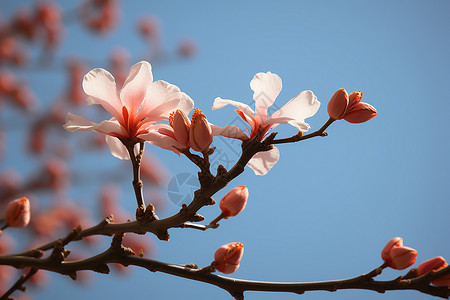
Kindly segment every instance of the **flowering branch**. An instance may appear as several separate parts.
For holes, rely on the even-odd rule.
[[[298,282],[294,283],[254,281],[236,279],[212,274],[210,272],[214,268],[206,268],[198,269],[195,264],[185,265],[179,265],[169,264],[145,258],[133,256],[134,252],[122,245],[123,234],[119,234],[114,237],[110,248],[104,252],[86,259],[68,262],[63,260],[69,253],[60,245],[56,245],[51,256],[46,259],[16,256],[8,256],[0,257],[0,264],[13,266],[17,268],[32,267],[32,270],[42,269],[70,276],[74,281],[76,277],[76,272],[82,270],[92,270],[100,273],[109,274],[108,263],[117,263],[127,266],[132,265],[145,268],[152,272],[161,272],[214,285],[227,291],[236,299],[244,299],[244,291],[258,291],[287,292],[302,294],[307,291],[321,290],[326,291],[335,291],[343,289],[360,289],[371,290],[383,293],[388,290],[416,290],[423,293],[444,298],[450,298],[450,290],[447,286],[441,287],[430,286],[430,282],[450,274],[450,265],[437,271],[432,271],[420,277],[409,279],[405,279],[401,276],[393,280],[387,281],[379,281],[372,279],[380,274],[387,265],[386,263],[370,272],[356,277],[346,279],[316,282]],[[27,276],[31,277],[32,271]],[[17,284],[20,286],[24,282]]]

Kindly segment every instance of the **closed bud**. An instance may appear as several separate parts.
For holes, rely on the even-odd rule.
[[[431,271],[437,271],[444,268],[448,266],[447,262],[446,261],[442,256],[438,256],[427,261],[421,263],[417,268],[417,276],[421,276]],[[445,286],[450,287],[450,274],[433,280],[431,283],[436,286]]]
[[[190,127],[190,122],[188,118],[184,112],[180,110],[178,110],[171,114],[171,115],[169,119],[169,122],[174,131],[175,139],[180,143],[183,145],[187,146],[189,141]]]
[[[232,216],[235,216],[241,212],[245,208],[247,201],[249,195],[248,188],[244,186],[239,186],[234,188],[224,196],[220,202],[220,208],[223,213],[225,218]]]
[[[242,243],[232,242],[221,247],[215,252],[213,264],[217,271],[221,272],[225,274],[230,274],[234,272],[239,268],[239,264],[241,259],[243,255],[244,247]]]
[[[18,228],[22,228],[28,225],[30,218],[30,203],[28,198],[24,197],[11,201],[8,205],[5,212],[5,220],[8,226]]]
[[[342,119],[347,109],[349,102],[349,97],[345,89],[341,88],[334,93],[327,106],[327,111],[330,117],[336,120]]]
[[[192,116],[192,123],[190,127],[189,138],[190,146],[193,150],[201,152],[206,150],[212,142],[213,138],[212,131],[210,125],[202,111],[196,108]]]
[[[399,236],[395,238],[391,239],[382,251],[382,258],[388,266],[394,269],[401,270],[405,269],[415,263],[417,255],[417,251],[409,247],[403,246],[403,240]]]
[[[347,122],[352,123],[362,123],[368,121],[373,118],[377,115],[377,112],[375,108],[371,105],[366,103],[360,102],[355,105],[345,114],[344,118]]]

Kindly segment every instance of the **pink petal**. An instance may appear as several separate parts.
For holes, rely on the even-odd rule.
[[[128,134],[126,130],[120,125],[118,121],[113,118],[112,119],[103,121],[101,123],[97,124],[92,128],[99,133],[103,133],[108,135],[124,137],[128,137]]]
[[[130,159],[129,154],[126,148],[118,138],[107,135],[106,136],[106,142],[108,145],[113,156],[118,157],[116,158],[128,160]]]
[[[253,98],[255,102],[255,116],[259,121],[263,120],[267,118],[267,108],[272,105],[279,94],[282,88],[282,81],[280,77],[276,74],[269,72],[266,73],[260,73],[256,74],[250,83],[250,87],[254,92]]]
[[[131,67],[129,74],[125,81],[122,89],[120,93],[120,98],[122,102],[127,108],[129,111],[130,115],[134,116],[137,112],[141,106],[146,94],[147,88],[152,82],[153,78],[151,70],[151,65],[145,61],[141,61]]]
[[[114,77],[107,71],[100,68],[91,70],[88,74],[87,73],[84,77],[82,86],[86,94],[90,96],[89,103],[92,104],[99,104],[110,113],[119,120],[123,119],[121,118],[122,107],[122,103],[119,98],[117,91]]]
[[[302,92],[287,103],[280,109],[272,115],[269,119],[284,117],[289,117],[294,119],[288,123],[295,127],[299,130],[303,132],[309,130],[309,125],[304,122],[305,119],[314,115],[318,110],[320,106],[320,103],[317,98],[312,91],[308,90]],[[268,120],[267,123],[272,122]]]
[[[68,113],[66,116],[66,122],[63,126],[67,131],[72,132],[80,130],[83,131],[94,131],[93,126],[97,125],[97,123],[91,122],[80,116],[72,114],[73,113]]]
[[[214,102],[213,107],[212,105],[212,110],[216,110],[228,105],[232,105],[239,109],[241,111],[248,117],[252,119],[254,119],[254,115],[255,115],[254,111],[247,105],[243,103],[232,100],[223,99],[218,97],[217,97]]]
[[[241,129],[234,125],[229,125],[224,127],[220,127],[212,124],[210,123],[211,128],[214,136],[219,136],[219,135],[230,138],[234,138],[239,139],[244,141],[249,139],[249,138]]]
[[[269,151],[259,152],[253,156],[247,164],[254,171],[256,175],[264,175],[278,162],[280,154],[279,155],[279,150],[275,147]]]
[[[160,120],[167,120],[171,112],[179,109],[188,114],[193,107],[194,106],[193,101],[190,97],[180,91],[179,87],[164,81],[160,80],[155,82],[154,82],[148,87],[145,100],[144,101],[141,110],[138,115],[138,119],[142,119],[147,118],[155,121]]]
[[[153,145],[155,145],[161,148],[175,152],[178,156],[180,153],[176,148],[182,149],[187,146],[183,145],[176,140],[174,135],[173,130],[169,125],[164,124],[159,124],[151,127],[153,128],[149,133],[141,135],[139,137]],[[161,125],[166,125],[162,127]]]

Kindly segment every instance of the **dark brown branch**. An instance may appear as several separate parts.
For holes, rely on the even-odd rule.
[[[22,285],[31,278],[31,277],[39,270],[31,268],[27,274],[25,274],[21,275],[21,276],[13,286],[0,297],[0,300],[8,300],[10,295],[17,290],[20,290],[24,292],[26,291],[26,288]]]
[[[331,118],[329,118],[329,120],[318,130],[312,133],[305,135],[301,132],[295,135],[288,138],[278,139],[269,139],[270,135],[265,141],[265,143],[270,144],[276,144],[291,143],[296,142],[314,137],[319,136],[323,137],[328,135],[325,131],[335,120]]]
[[[83,260],[72,262],[61,261],[58,265],[47,259],[41,259],[25,257],[0,257],[0,264],[13,266],[17,268],[29,267],[47,270],[68,275],[74,278],[77,271],[84,270],[92,270],[102,273],[109,273],[107,263],[119,263],[125,266],[133,265],[145,268],[153,272],[161,272],[197,281],[208,283],[219,287],[227,291],[237,299],[243,299],[243,293],[247,291],[282,292],[301,294],[307,291],[335,291],[345,289],[360,289],[376,291],[380,293],[390,290],[416,290],[423,293],[444,298],[450,298],[449,287],[436,287],[429,284],[431,280],[450,274],[450,266],[435,272],[431,272],[421,277],[405,280],[401,277],[388,281],[379,281],[372,279],[382,272],[383,266],[363,275],[347,279],[316,282],[296,282],[292,283],[280,282],[271,282],[244,280],[215,275],[201,269],[194,268],[189,265],[175,265],[135,256],[129,256],[129,252],[119,251],[112,245],[112,246],[106,251],[96,256]]]
[[[140,141],[140,153],[136,156],[134,152],[134,147],[136,143],[123,140],[122,139],[122,143],[126,146],[132,163],[133,171],[133,180],[132,182],[137,202],[138,209],[137,210],[137,215],[140,210],[141,213],[145,212],[145,205],[143,193],[143,183],[140,177],[140,165],[144,149],[144,143]]]

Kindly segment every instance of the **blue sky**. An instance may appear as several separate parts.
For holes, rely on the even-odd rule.
[[[450,2],[445,0],[425,1],[323,1],[249,1],[203,2],[173,1],[167,2],[121,1],[122,19],[116,31],[101,38],[87,32],[78,24],[68,26],[60,57],[72,54],[95,61],[94,67],[106,67],[106,58],[115,46],[124,46],[130,51],[135,63],[144,54],[144,45],[135,32],[135,19],[144,15],[154,15],[160,20],[165,48],[172,52],[180,38],[190,37],[198,44],[198,53],[194,59],[186,61],[174,59],[153,66],[153,76],[177,85],[194,99],[196,106],[203,110],[210,121],[218,125],[228,125],[236,116],[232,108],[211,111],[213,100],[219,97],[250,103],[253,96],[249,84],[255,73],[271,71],[283,79],[283,90],[274,105],[280,107],[303,90],[312,89],[322,104],[318,113],[307,121],[315,131],[328,119],[326,106],[334,91],[342,87],[350,91],[363,90],[363,100],[378,108],[378,116],[369,122],[357,126],[339,120],[328,129],[329,136],[277,147],[281,153],[280,162],[265,176],[256,176],[249,169],[214,197],[218,201],[233,186],[246,185],[251,195],[246,209],[237,217],[223,221],[218,229],[202,232],[187,230],[171,230],[171,242],[154,240],[157,251],[155,258],[170,263],[208,265],[213,259],[214,250],[230,241],[243,242],[245,250],[240,269],[230,276],[245,279],[275,281],[310,281],[346,278],[367,272],[381,264],[380,251],[392,237],[402,236],[406,245],[419,251],[418,262],[440,255],[450,260],[448,180],[450,146],[446,129],[450,90],[450,35]],[[127,275],[95,275],[89,284],[81,287],[65,277],[53,276],[50,285],[42,290],[31,290],[35,299],[50,299],[63,297],[67,300],[85,298],[134,299],[140,297],[164,299],[230,299],[227,293],[215,287],[166,275],[135,269]],[[245,299],[406,299],[425,299],[419,292],[389,292],[383,295],[368,291],[338,291],[337,293],[311,292],[301,295],[248,292]],[[57,71],[39,73],[20,71],[27,78],[42,102],[55,98],[60,91],[50,88],[54,85],[64,86],[64,80]],[[170,152],[148,146],[147,150],[158,156],[173,176],[183,173],[194,174],[198,171],[183,157],[179,158]],[[0,162],[1,169],[14,166],[27,173],[27,166],[12,149],[20,148],[22,141],[17,137],[8,144],[8,160]],[[101,158],[90,156],[81,162],[72,162],[73,166],[106,167],[119,162],[105,151]],[[69,193],[83,205],[91,205],[98,187],[94,184],[86,188],[74,187]],[[124,183],[123,190],[124,206],[132,213],[135,204],[130,183]],[[0,3],[1,14],[7,16],[19,5],[29,1]],[[219,212],[218,206],[203,208],[200,213],[211,221]],[[237,158],[222,138],[213,142],[227,150],[230,159]],[[392,279],[404,273],[387,269],[381,278]],[[287,125],[279,128],[280,136],[290,136],[295,130]],[[167,216],[180,209],[170,203],[161,216]],[[74,7],[73,1],[60,1],[65,10]]]

